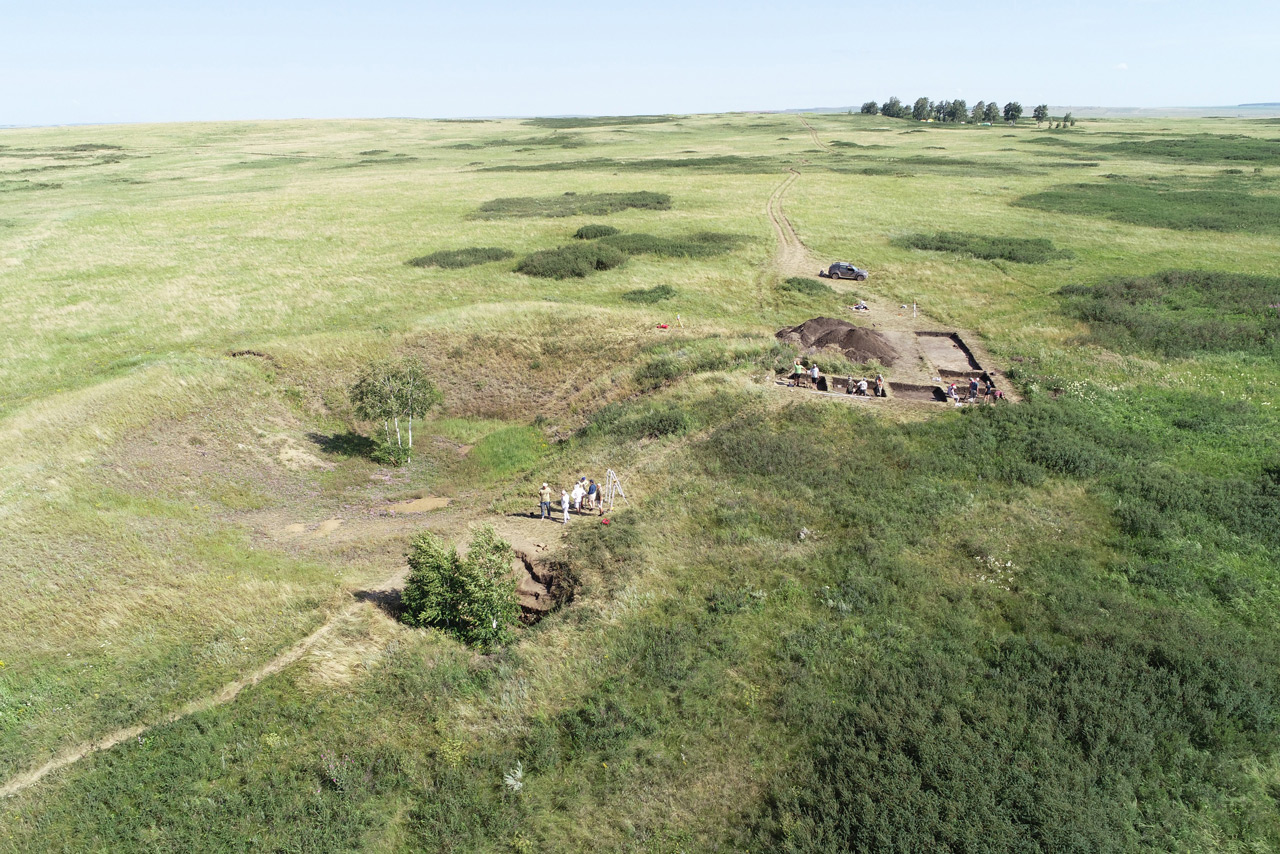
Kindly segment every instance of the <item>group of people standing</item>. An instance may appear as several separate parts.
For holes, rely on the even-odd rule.
[[[997,388],[993,378],[988,374],[984,379],[981,387],[977,376],[970,377],[968,387],[968,395],[965,401],[976,404],[981,396],[981,402],[994,404],[995,400],[1003,398],[1003,393]],[[958,406],[961,402],[959,389],[956,383],[952,381],[947,388],[947,397]]]
[[[877,373],[873,382],[864,377],[856,380],[853,376],[848,376],[846,380],[846,393],[851,395],[864,396],[871,394],[877,397],[888,397],[886,382],[882,375]],[[807,381],[812,383],[815,388],[820,388],[819,383],[821,372],[816,363],[806,370],[801,360],[796,358],[791,376],[792,384],[802,385]],[[828,383],[828,390],[838,389],[842,380],[834,379],[834,386]]]
[[[584,502],[588,513],[596,509],[602,516],[604,512],[604,487],[593,480],[583,476],[573,485],[572,490],[561,489],[560,506],[562,513],[562,523],[568,524],[571,508],[580,515],[584,512]],[[552,519],[551,510],[553,491],[545,481],[539,491],[539,500],[542,519]]]

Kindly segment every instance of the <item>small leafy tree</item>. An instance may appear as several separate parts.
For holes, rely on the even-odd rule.
[[[911,112],[912,118],[917,121],[924,121],[929,117],[931,105],[929,99],[925,97],[920,97],[914,103]]]
[[[879,110],[879,104],[874,101],[868,101],[863,104],[860,110],[861,114],[870,115],[876,115]]]
[[[1064,125],[1068,125],[1074,127],[1076,123],[1075,119],[1072,113],[1068,112],[1063,116],[1062,121]]]
[[[514,552],[509,544],[499,538],[490,525],[475,532],[465,558],[459,557],[457,550],[429,531],[415,536],[406,555],[411,570],[402,597],[402,621],[414,626],[440,629],[469,645],[487,651],[511,643],[519,613],[516,581],[511,571]]]
[[[1036,106],[1033,110],[1033,116],[1038,126],[1049,118],[1049,113],[1047,105],[1043,104]]]
[[[881,115],[892,118],[903,118],[907,116],[909,111],[901,101],[895,95],[882,104],[880,111]]]
[[[984,114],[984,120],[993,124],[1000,120],[1001,115],[1000,108],[996,100],[992,100],[987,103]]]
[[[1022,105],[1018,102],[1009,102],[1004,105],[1003,112],[1003,117],[1006,122],[1011,123],[1015,123],[1021,118],[1023,111]]]
[[[985,102],[980,100],[974,106],[971,113],[970,120],[972,124],[978,124],[985,120],[984,119],[986,106]]]
[[[949,102],[947,109],[947,121],[958,123],[963,123],[968,117],[968,108],[965,99],[957,99]]]
[[[424,415],[442,400],[442,395],[430,380],[420,362],[407,357],[395,360],[381,360],[370,365],[362,372],[348,392],[358,416],[367,420],[383,422],[386,446],[391,446],[391,433],[394,425],[396,450],[404,449],[406,461],[413,444],[413,419]],[[405,420],[407,428],[407,444],[401,430],[401,419]]]

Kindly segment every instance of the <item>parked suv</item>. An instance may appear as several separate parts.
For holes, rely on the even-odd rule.
[[[836,262],[829,267],[825,274],[820,273],[820,277],[824,275],[829,278],[838,279],[851,279],[857,281],[865,281],[869,275],[867,271],[856,267],[848,262]]]

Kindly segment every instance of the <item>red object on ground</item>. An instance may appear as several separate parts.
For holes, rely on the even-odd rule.
[[[657,328],[662,329],[668,329],[670,325],[666,324],[661,324],[657,326]]]
[[[606,525],[610,524],[610,520],[607,518],[602,518],[601,520],[601,524]]]

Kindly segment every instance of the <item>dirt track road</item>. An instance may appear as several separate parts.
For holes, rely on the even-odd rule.
[[[831,150],[831,146],[820,139],[816,131],[808,121],[802,117],[800,119],[808,130],[815,144],[825,150]]]
[[[782,208],[782,201],[786,191],[800,178],[800,173],[794,169],[790,169],[788,175],[769,197],[766,206],[766,212],[778,239],[778,250],[773,263],[783,275],[809,274],[815,265],[811,260],[807,250]]]
[[[0,798],[11,797],[30,787],[49,774],[68,766],[92,753],[109,749],[121,743],[140,736],[150,729],[232,701],[243,690],[282,670],[303,657],[327,635],[340,620],[363,607],[371,607],[364,601],[354,603],[333,616],[320,627],[285,651],[246,676],[228,683],[216,693],[190,702],[158,720],[123,728],[68,748],[41,766],[19,774],[0,785]],[[408,570],[401,570],[368,593],[393,590],[403,586]]]

